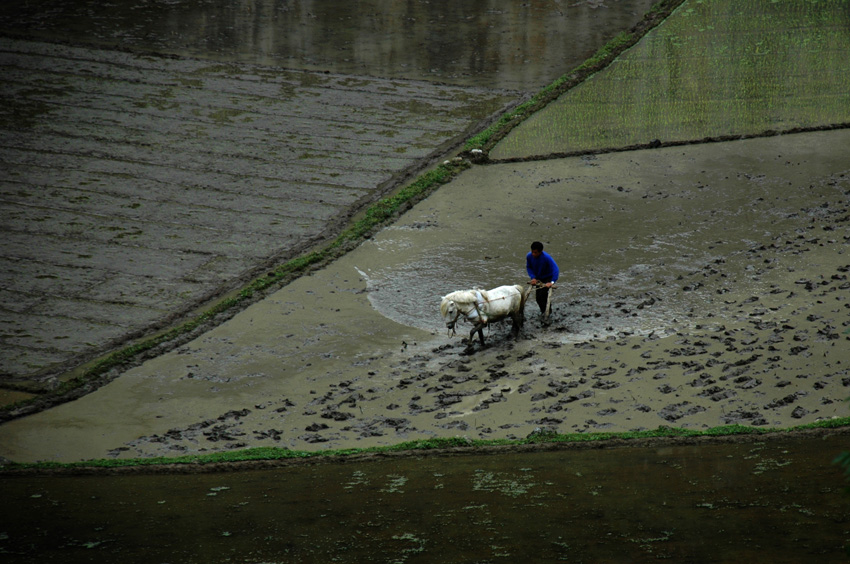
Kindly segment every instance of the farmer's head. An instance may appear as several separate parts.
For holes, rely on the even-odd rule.
[[[543,249],[543,245],[540,241],[536,241],[531,244],[531,253],[535,258],[540,256],[542,253]]]

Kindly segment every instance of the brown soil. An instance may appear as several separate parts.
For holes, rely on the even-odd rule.
[[[565,433],[620,432],[664,426],[701,429],[736,423],[761,429],[786,428],[848,415],[843,401],[850,383],[848,341],[848,172],[840,149],[850,142],[844,130],[548,161],[474,167],[412,209],[395,224],[326,268],[298,280],[189,343],[130,370],[110,384],[78,400],[0,427],[2,455],[16,461],[173,456],[264,446],[317,450],[378,446],[434,437],[523,438],[539,429]],[[485,348],[469,356],[461,339],[447,339],[437,309],[440,295],[456,289],[522,282],[527,242],[540,238],[563,267],[551,325],[543,327],[530,304],[520,341],[510,339],[508,325],[492,327]]]

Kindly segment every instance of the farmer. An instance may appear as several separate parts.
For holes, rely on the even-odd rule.
[[[547,309],[548,310],[550,289],[558,279],[559,275],[559,269],[557,264],[551,256],[543,251],[543,243],[536,241],[531,244],[531,250],[526,257],[526,267],[530,280],[529,284],[537,287],[536,294],[536,301],[545,320],[548,320]]]

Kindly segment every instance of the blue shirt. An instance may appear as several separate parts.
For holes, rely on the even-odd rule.
[[[529,277],[544,283],[553,282],[557,282],[559,275],[559,270],[558,266],[552,257],[543,251],[540,256],[535,258],[530,251],[526,257],[526,266]]]

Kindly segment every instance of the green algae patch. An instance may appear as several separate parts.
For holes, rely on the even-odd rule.
[[[850,17],[842,0],[772,2],[768,0],[731,1],[689,0],[613,62],[514,128],[490,152],[489,157],[494,160],[556,155],[729,136],[748,136],[850,123],[850,75],[847,61],[850,50]]]
[[[25,470],[89,470],[125,468],[165,467],[203,471],[224,464],[283,461],[340,461],[350,457],[368,455],[403,455],[418,456],[425,452],[457,452],[484,453],[493,448],[523,448],[547,444],[552,447],[575,445],[597,446],[602,447],[606,445],[628,446],[631,440],[637,446],[642,441],[658,439],[685,440],[709,439],[714,437],[765,438],[769,435],[786,435],[799,432],[833,430],[850,427],[850,416],[784,429],[754,427],[742,425],[728,425],[702,430],[696,430],[663,426],[651,430],[620,433],[581,433],[559,434],[543,430],[533,433],[524,439],[511,440],[507,439],[476,440],[465,437],[451,437],[409,441],[387,446],[311,451],[303,451],[274,447],[259,447],[200,455],[165,457],[114,459],[102,459],[68,463],[45,462],[39,463],[24,463],[8,462],[0,468],[0,474]]]

